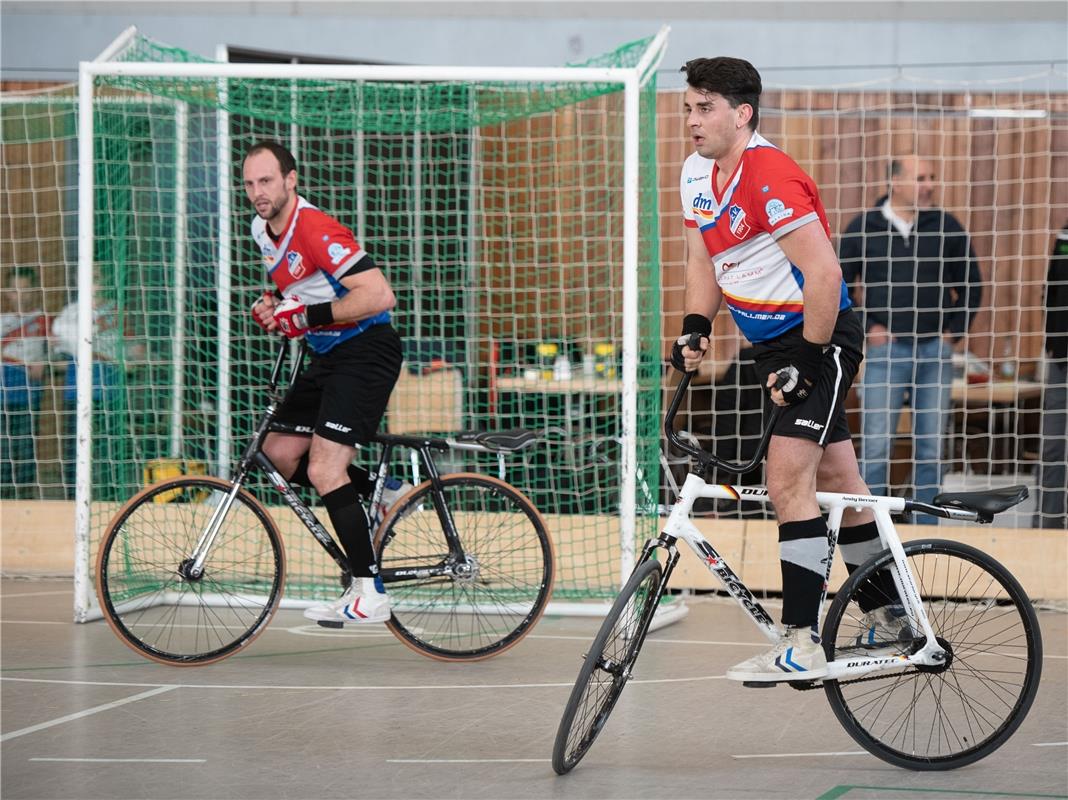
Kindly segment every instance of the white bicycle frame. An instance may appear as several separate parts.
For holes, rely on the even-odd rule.
[[[938,666],[945,662],[946,653],[937,642],[910,568],[900,539],[890,515],[904,511],[907,501],[903,498],[817,492],[817,503],[828,512],[829,546],[827,569],[829,573],[843,513],[848,508],[859,509],[870,508],[874,513],[882,546],[891,552],[895,564],[890,571],[913,630],[922,631],[927,643],[913,655],[890,654],[852,655],[847,659],[829,662],[826,680],[847,679],[875,672],[899,669],[910,666]],[[689,473],[659,538],[649,542],[667,544],[672,564],[677,554],[673,540],[678,539],[685,541],[764,635],[773,643],[779,640],[781,631],[726,561],[702,535],[690,519],[695,500],[701,498],[759,502],[766,505],[771,502],[766,488],[760,487],[709,484],[693,473]],[[978,515],[974,511],[942,507],[950,518],[975,521]],[[826,588],[818,611],[822,622]]]

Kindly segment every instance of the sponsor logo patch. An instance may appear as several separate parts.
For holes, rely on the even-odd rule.
[[[806,419],[797,419],[793,422],[795,426],[800,426],[809,428],[818,431],[823,429],[824,425],[815,421]]]
[[[746,215],[744,209],[735,204],[729,207],[728,212],[730,223],[730,229],[735,238],[742,239],[746,237],[750,231],[750,227],[746,221]]]
[[[340,264],[342,260],[352,252],[351,249],[339,243],[335,242],[329,245],[327,252],[332,264],[336,266]]]
[[[305,276],[305,268],[301,254],[297,252],[289,252],[286,256],[287,266],[289,274],[295,279],[299,279]]]
[[[352,430],[351,428],[331,421],[324,422],[324,427],[344,433],[348,433]]]
[[[790,208],[786,208],[784,204],[781,200],[773,198],[766,203],[765,210],[770,224],[774,225],[781,221],[790,217],[794,214],[794,209]]]

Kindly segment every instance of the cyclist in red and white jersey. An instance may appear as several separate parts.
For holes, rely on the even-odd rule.
[[[355,239],[350,230],[297,194],[297,170],[293,154],[276,142],[266,141],[254,145],[244,157],[243,174],[245,191],[258,216],[252,221],[252,233],[275,291],[264,292],[251,307],[254,319],[269,332],[280,331],[290,338],[305,337],[311,351],[310,364],[300,373],[279,409],[277,420],[313,430],[312,436],[272,431],[266,438],[262,449],[290,483],[315,486],[349,560],[352,582],[339,601],[312,606],[303,616],[325,623],[386,622],[390,616],[390,603],[378,576],[369,523],[360,497],[371,489],[367,472],[352,465],[357,445],[369,442],[378,428],[402,364],[401,342],[390,321],[396,298],[386,277]],[[393,487],[394,497],[410,486]]]
[[[863,331],[854,313],[829,234],[826,215],[815,183],[791,158],[757,133],[761,79],[755,67],[741,59],[721,57],[693,59],[683,67],[688,85],[685,95],[686,123],[695,151],[684,163],[680,184],[687,249],[685,312],[682,333],[672,349],[672,364],[681,370],[695,370],[708,349],[713,320],[724,301],[741,331],[754,346],[757,372],[775,405],[785,407],[774,429],[766,462],[767,487],[778,518],[785,634],[777,646],[728,670],[728,679],[763,682],[822,678],[828,670],[817,632],[819,606],[828,573],[829,533],[816,502],[816,490],[866,495],[846,423],[844,400],[862,359]],[[846,510],[838,537],[845,562],[852,570],[880,549],[873,513]],[[896,623],[887,608],[866,607],[879,636]],[[685,345],[693,332],[701,335],[699,352]],[[781,389],[771,389],[780,373],[787,379]]]

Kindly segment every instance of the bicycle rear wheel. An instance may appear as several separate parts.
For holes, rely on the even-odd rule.
[[[662,568],[659,562],[648,559],[635,569],[608,613],[587,653],[566,706],[555,739],[552,760],[553,771],[562,776],[574,768],[584,756],[604,726],[630,676],[656,607],[662,578]]]
[[[407,646],[433,658],[450,661],[478,660],[497,655],[516,645],[540,619],[549,598],[554,578],[554,552],[544,521],[530,500],[508,483],[486,476],[470,473],[457,473],[441,478],[445,499],[466,559],[456,563],[442,529],[444,510],[437,507],[430,481],[422,484],[396,502],[376,533],[375,546],[386,587],[394,612],[387,626]]]
[[[854,680],[824,682],[825,691],[834,713],[853,739],[874,755],[894,765],[915,770],[946,770],[964,766],[987,756],[1007,741],[1026,716],[1038,687],[1043,657],[1038,619],[1023,589],[1007,570],[994,559],[973,547],[951,541],[919,540],[903,544],[906,556],[935,636],[949,657],[943,666],[913,668]],[[870,609],[899,605],[897,593],[883,571],[893,563],[888,550],[865,563],[849,578],[832,603],[825,623],[824,642],[828,660],[861,656],[914,654],[926,643],[922,634],[915,634],[906,620],[903,632],[873,643],[873,630],[864,616]]]
[[[275,524],[261,504],[244,489],[238,492],[219,530],[199,578],[187,578],[189,560],[214,511],[233,489],[230,482],[212,477],[179,477],[150,486],[132,497],[109,523],[101,542],[96,571],[97,596],[105,619],[122,641],[138,653],[157,662],[181,666],[206,664],[226,658],[255,640],[273,616],[282,594],[285,561],[283,546]]]

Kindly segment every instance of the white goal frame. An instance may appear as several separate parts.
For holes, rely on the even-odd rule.
[[[216,79],[224,92],[229,79],[412,81],[537,82],[564,84],[610,83],[622,87],[624,95],[623,201],[623,311],[621,388],[622,476],[620,491],[620,577],[621,583],[634,567],[637,521],[637,425],[639,194],[640,91],[663,59],[669,29],[664,26],[652,40],[636,66],[627,68],[562,67],[558,68],[422,66],[120,62],[106,59],[120,48],[113,45],[98,60],[79,63],[78,106],[78,326],[76,432],[77,445],[75,503],[74,620],[80,622],[89,620],[93,604],[90,571],[92,399],[92,315],[94,232],[94,79],[100,75]],[[219,229],[221,253],[228,258],[228,224]],[[223,186],[229,171],[220,164],[220,196],[227,199],[229,187]],[[220,264],[219,292],[229,292],[224,283],[228,265]],[[228,409],[227,387],[221,386],[220,411]],[[225,361],[220,359],[221,374],[226,375]],[[219,212],[224,215],[229,204],[223,204]]]

